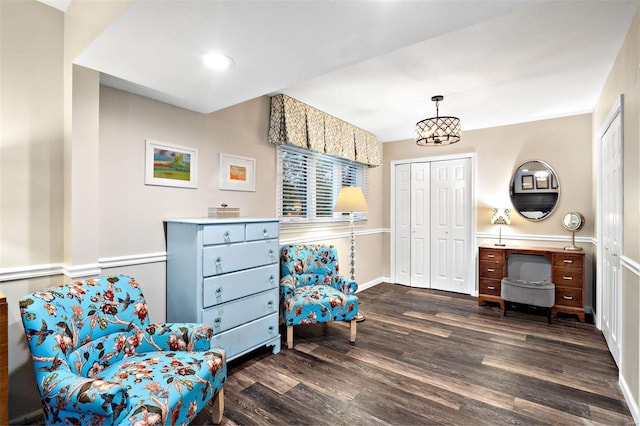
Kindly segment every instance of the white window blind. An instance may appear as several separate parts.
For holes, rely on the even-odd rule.
[[[347,186],[357,186],[361,187],[366,196],[366,165],[298,148],[288,145],[280,145],[277,150],[277,166],[280,174],[277,193],[278,217],[285,221],[289,220],[294,221],[306,220],[315,221],[339,219],[349,215],[333,212],[333,207],[338,196],[340,189]],[[356,213],[356,219],[362,219],[366,217],[364,213]]]

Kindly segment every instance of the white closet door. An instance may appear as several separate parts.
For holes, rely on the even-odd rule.
[[[470,168],[470,159],[460,159],[458,160],[436,161],[431,164],[431,271],[430,280],[431,288],[462,293],[470,293],[469,258],[469,247],[470,242],[469,231],[471,223]]]
[[[602,178],[601,182],[602,206],[602,242],[603,246],[602,261],[603,265],[602,282],[601,328],[613,358],[619,366],[621,344],[620,340],[621,326],[621,273],[620,258],[622,247],[622,137],[620,113],[613,120],[601,139],[601,163]]]
[[[411,198],[410,202],[411,234],[410,260],[411,264],[411,287],[430,288],[430,228],[431,224],[430,211],[430,163],[411,163]]]
[[[395,263],[395,281],[400,284],[411,285],[411,212],[411,164],[400,164],[395,167]]]

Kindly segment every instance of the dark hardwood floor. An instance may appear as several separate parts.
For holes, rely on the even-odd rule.
[[[319,324],[295,327],[294,350],[283,349],[277,356],[265,349],[229,363],[228,381],[225,387],[225,425],[293,425],[358,424],[428,425],[433,424],[471,425],[536,424],[570,425],[579,424],[631,425],[633,421],[617,383],[618,372],[601,333],[591,324],[580,323],[568,316],[555,319],[550,326],[543,311],[509,311],[505,318],[497,306],[478,306],[474,297],[389,284],[381,284],[359,293],[361,308],[368,319],[359,324],[356,344],[349,344],[349,328],[345,323]],[[209,413],[201,412],[192,424],[210,424]]]

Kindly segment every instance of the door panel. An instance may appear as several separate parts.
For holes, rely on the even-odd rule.
[[[430,243],[429,245],[431,220],[429,208],[430,202],[430,163],[412,163],[411,168],[411,270],[410,284],[412,287],[429,288],[430,263]]]
[[[470,260],[471,222],[471,159],[437,161],[395,165],[395,216],[393,225],[395,232],[394,242],[395,246],[395,278],[396,282],[414,287],[432,288],[471,294],[473,287],[473,273]]]
[[[613,358],[619,366],[621,344],[620,340],[621,312],[621,284],[620,257],[622,244],[622,139],[620,113],[611,123],[601,139],[601,169],[602,177],[601,181],[602,207],[602,237],[603,251],[602,260],[603,266],[602,281],[601,328]]]
[[[400,284],[411,285],[411,193],[411,168],[410,164],[402,164],[396,166],[395,171],[395,250],[395,281]]]
[[[471,217],[470,180],[470,159],[465,159],[441,161],[432,163],[432,193],[438,194],[431,206],[432,216],[437,217],[433,226],[432,264],[438,266],[431,274],[431,288],[455,292],[470,293],[471,287],[469,272],[469,254]]]

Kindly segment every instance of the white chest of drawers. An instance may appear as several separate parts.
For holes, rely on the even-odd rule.
[[[211,324],[215,332],[211,346],[225,348],[228,361],[262,346],[273,346],[273,353],[280,352],[280,336],[278,330],[279,288],[279,223],[277,219],[215,219],[204,218],[200,219],[176,219],[166,220],[167,249],[167,322],[199,322]]]

